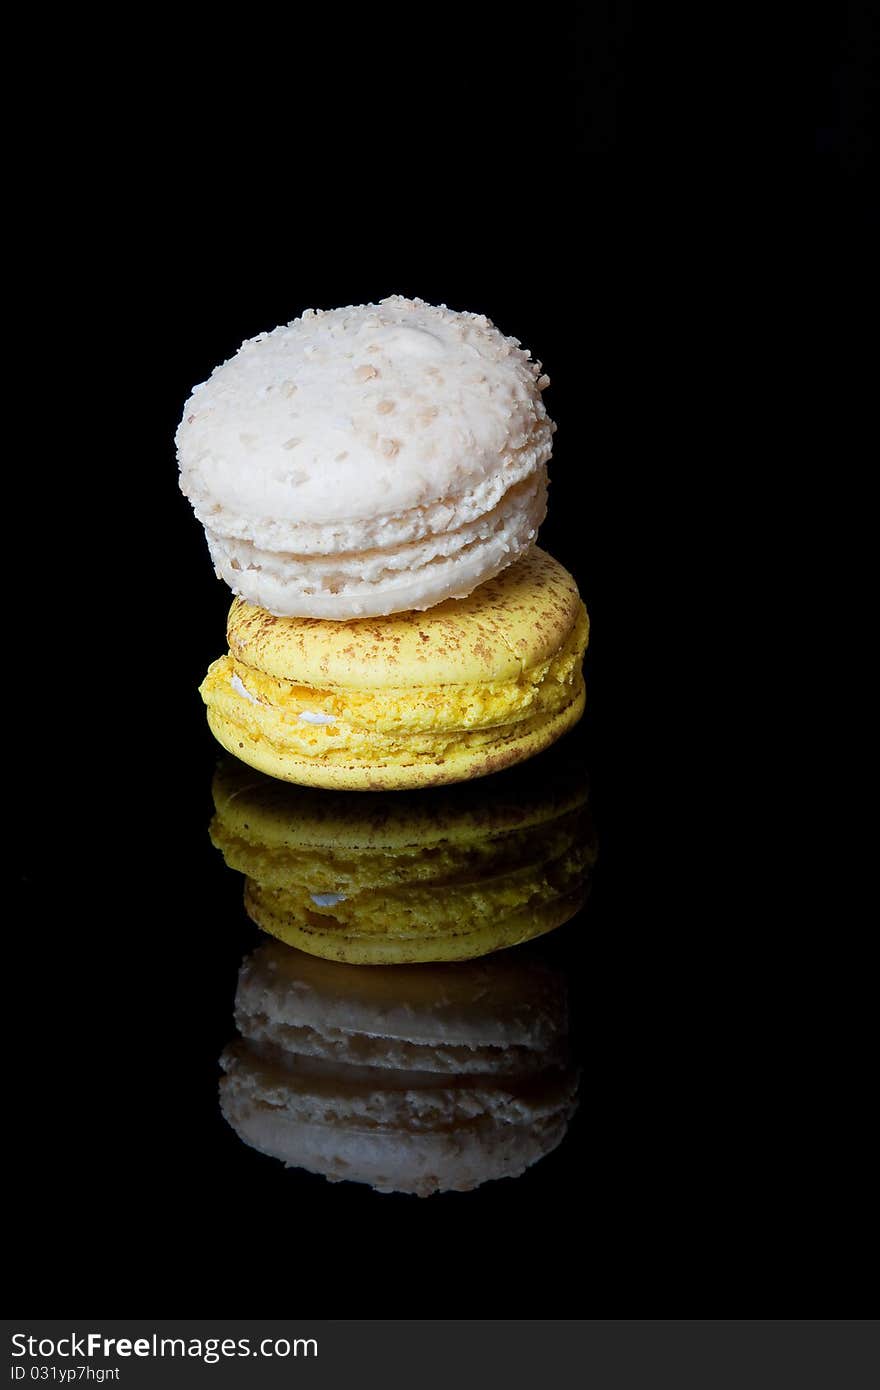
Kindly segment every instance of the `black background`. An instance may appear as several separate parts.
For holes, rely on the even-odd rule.
[[[712,606],[692,550],[693,477],[679,417],[707,342],[679,336],[693,295],[701,296],[702,161],[677,169],[674,81],[622,3],[501,21],[487,37],[453,12],[402,27],[343,16],[283,31],[255,16],[238,34],[179,39],[157,64],[128,62],[77,83],[47,153],[53,234],[44,277],[64,287],[66,308],[41,322],[42,343],[62,343],[71,368],[45,412],[47,447],[61,458],[51,509],[58,537],[21,527],[29,561],[36,543],[46,560],[38,578],[15,580],[15,612],[26,611],[25,718],[10,740],[23,865],[8,989],[13,1041],[14,1258],[23,1297],[40,1312],[77,1302],[113,1314],[132,1309],[356,1316],[575,1316],[633,1305],[706,1311],[828,1285],[828,1260],[858,1200],[858,1180],[820,1201],[831,1126],[858,1168],[859,1122],[823,1063],[825,1011],[812,986],[816,960],[786,913],[740,897],[742,871],[753,851],[724,729],[711,707],[723,678],[700,660]],[[552,952],[569,969],[584,1078],[581,1109],[565,1146],[521,1179],[418,1203],[290,1172],[244,1148],[220,1120],[216,1099],[217,1056],[229,1036],[237,967],[258,936],[242,912],[238,883],[206,840],[215,753],[196,688],[222,646],[228,595],[212,574],[201,531],[177,488],[173,435],[187,392],[247,337],[314,307],[369,301],[392,292],[484,312],[541,358],[553,382],[544,399],[557,424],[544,545],[574,572],[592,615],[586,740],[601,853],[590,909],[553,939]],[[841,32],[829,33],[817,74],[818,187],[826,219],[855,237],[866,224],[865,122],[851,117],[869,83],[840,64]],[[701,464],[701,514],[720,514]],[[826,95],[832,77],[855,97],[842,108]]]

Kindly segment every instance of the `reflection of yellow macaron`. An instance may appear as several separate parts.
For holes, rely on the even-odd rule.
[[[246,875],[245,904],[249,914],[262,929],[309,953],[354,964],[383,964],[470,959],[542,935],[572,918],[585,901],[595,845],[587,808],[586,779],[577,762],[559,750],[483,784],[366,798],[350,793],[329,794],[285,786],[228,760],[220,765],[213,788],[216,811],[210,835],[229,865]]]
[[[460,965],[391,967],[367,972],[310,957],[275,942],[260,947],[242,966],[236,998],[236,1023],[241,1036],[222,1054],[221,1106],[225,1117],[244,1143],[285,1163],[329,1178],[365,1183],[382,1192],[408,1192],[426,1196],[438,1191],[471,1189],[490,1179],[517,1176],[561,1143],[576,1105],[577,1074],[568,1054],[565,981],[526,952]]]
[[[579,719],[585,702],[581,664],[588,637],[588,619],[572,577],[546,553],[536,550],[464,599],[447,601],[426,612],[408,612],[378,621],[333,621],[276,617],[237,598],[228,620],[229,654],[212,663],[201,689],[214,735],[234,756],[274,777],[305,785],[354,790],[426,787],[483,776],[526,759],[552,743]]]

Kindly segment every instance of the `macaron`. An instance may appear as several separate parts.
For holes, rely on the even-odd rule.
[[[515,339],[506,337],[485,317],[394,295],[377,304],[308,311],[300,318],[245,342],[235,355],[192,391],[176,434],[181,485],[204,529],[216,572],[245,601],[276,615],[342,620],[426,609],[451,597],[463,597],[511,564],[531,546],[546,511],[546,470],[553,428],[540,396],[550,380]]]
[[[280,618],[237,598],[227,619],[228,653],[212,664],[201,687],[211,730],[232,755],[272,776],[303,785],[352,790],[382,790],[434,786],[487,775],[535,755],[571,728],[583,713],[585,694],[581,665],[589,634],[588,618],[573,578],[560,564],[537,548],[463,600],[443,602],[425,613],[407,612],[376,622]]]
[[[579,759],[559,752],[487,782],[426,792],[370,797],[293,788],[251,771],[229,759],[220,764],[212,784],[216,812],[210,827],[211,838],[229,866],[245,876],[244,902],[247,913],[262,930],[310,954],[361,966],[473,959],[543,935],[573,918],[586,901],[597,846],[588,807],[586,778]]]
[[[224,1117],[245,1144],[286,1164],[338,1181],[363,1183],[382,1193],[401,1192],[425,1196],[449,1190],[468,1191],[489,1180],[518,1176],[561,1144],[576,1106],[578,1077],[568,1045],[566,992],[563,977],[525,952],[464,965],[391,967],[367,971],[316,959],[278,943],[269,943],[242,963],[234,1008],[238,1037],[221,1056],[220,1102]]]

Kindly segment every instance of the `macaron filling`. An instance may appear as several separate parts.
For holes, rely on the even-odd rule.
[[[533,913],[534,919],[552,914],[552,906],[576,894],[582,902],[586,895],[588,848],[584,843],[569,844],[557,858],[548,862],[532,864],[494,879],[454,885],[443,883],[358,894],[333,906],[315,906],[308,892],[296,888],[270,887],[251,879],[246,882],[245,901],[250,916],[267,931],[283,940],[286,923],[298,932],[312,928],[321,933],[332,932],[349,941],[362,937],[379,945],[388,940],[424,942],[435,934],[439,937],[476,935],[519,913]]]

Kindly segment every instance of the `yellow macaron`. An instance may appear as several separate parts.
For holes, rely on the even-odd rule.
[[[541,936],[572,918],[585,903],[597,846],[588,809],[586,776],[578,758],[553,750],[524,767],[512,769],[487,783],[371,797],[294,788],[250,770],[228,758],[220,765],[212,785],[216,811],[210,835],[228,865],[245,876],[245,910],[264,931],[310,954],[359,966],[469,960]]]
[[[238,598],[233,604],[228,623],[229,653],[212,664],[201,687],[212,733],[234,756],[274,777],[303,785],[348,790],[380,790],[436,786],[491,774],[540,752],[574,725],[584,710],[584,687],[581,666],[590,627],[573,577],[548,554],[534,547],[524,558],[462,600],[448,600],[425,612],[407,612],[379,620],[337,621],[277,617]]]

